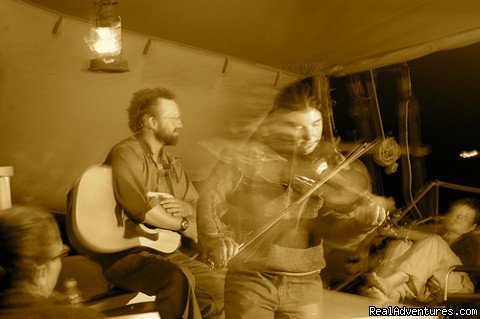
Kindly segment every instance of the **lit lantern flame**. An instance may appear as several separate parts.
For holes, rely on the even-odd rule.
[[[121,45],[119,33],[116,29],[105,27],[101,27],[93,29],[96,35],[96,38],[91,49],[100,54],[107,54],[118,55],[121,50]]]
[[[122,56],[121,18],[118,12],[118,6],[119,0],[95,0],[96,6],[96,27],[90,29],[90,35],[86,40],[90,49],[95,55],[95,59],[91,59],[88,70],[98,72],[128,72],[128,67],[127,62]]]
[[[103,59],[107,62],[112,59],[120,55],[122,49],[121,38],[121,28],[101,27],[91,28],[90,37],[88,41],[90,49],[95,53],[97,57]]]
[[[469,158],[478,156],[479,154],[477,150],[473,150],[471,151],[462,151],[459,155],[460,157],[465,158]]]

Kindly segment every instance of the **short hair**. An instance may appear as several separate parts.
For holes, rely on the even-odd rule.
[[[61,240],[59,229],[51,213],[40,207],[20,206],[13,206],[15,207],[0,211],[0,292],[4,292],[10,288],[13,288],[19,282],[25,280],[32,280],[31,276],[34,264],[42,264],[54,257],[55,251],[55,247]]]
[[[271,113],[278,110],[297,111],[304,111],[312,109],[320,110],[321,102],[317,95],[314,91],[314,86],[311,78],[307,78],[292,83],[283,88],[278,94],[275,99],[273,107]]]
[[[170,90],[165,88],[157,87],[155,88],[148,88],[137,91],[134,93],[131,99],[130,104],[127,110],[128,114],[129,120],[128,124],[130,129],[133,133],[139,133],[143,125],[143,119],[146,114],[151,114],[151,106],[155,104],[158,98],[162,98],[172,100],[176,98],[176,95]]]
[[[475,211],[475,218],[474,223],[477,224],[480,222],[480,203],[478,199],[471,197],[466,197],[468,198],[463,198],[455,201],[450,205],[450,209],[451,209],[457,206],[463,205],[469,207]]]

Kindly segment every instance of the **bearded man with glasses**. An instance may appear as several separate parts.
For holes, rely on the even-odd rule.
[[[197,242],[195,210],[198,194],[179,161],[165,151],[164,146],[176,145],[183,125],[179,108],[175,100],[175,94],[166,88],[149,88],[134,92],[128,111],[129,126],[134,135],[116,144],[111,150],[105,163],[112,167],[113,183],[116,201],[131,222],[125,224],[125,233],[143,236],[140,224],[178,232],[183,236]],[[170,255],[141,247],[129,250],[100,256],[104,273],[108,281],[121,288],[131,291],[137,291],[156,296],[156,302],[161,318],[219,318],[223,312],[223,281],[219,274],[210,270],[206,265],[183,254],[178,249]],[[152,194],[164,194],[161,196],[152,196]]]

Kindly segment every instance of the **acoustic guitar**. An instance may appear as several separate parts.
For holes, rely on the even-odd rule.
[[[150,228],[144,225],[139,225],[145,233],[145,237],[125,238],[125,223],[130,222],[125,214],[119,208],[114,196],[112,180],[112,169],[108,166],[102,165],[88,168],[83,174],[73,191],[73,196],[69,215],[70,231],[77,243],[87,250],[94,253],[113,253],[137,247],[147,247],[163,253],[172,253],[180,246],[181,235],[173,231],[156,228]]]

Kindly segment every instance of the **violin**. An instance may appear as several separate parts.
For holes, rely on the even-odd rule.
[[[253,152],[247,151],[237,155],[236,165],[243,174],[251,180],[264,182],[274,187],[291,187],[301,194],[305,194],[317,182],[331,174],[325,181],[313,194],[322,197],[326,206],[338,212],[345,213],[351,211],[369,196],[371,189],[371,180],[367,169],[361,161],[356,159],[339,168],[345,157],[336,151],[331,144],[323,143],[311,155],[299,157],[294,156],[289,160],[276,154],[260,152],[256,148]],[[335,170],[334,174],[330,173]]]
[[[257,153],[262,161],[255,161],[253,166],[247,165],[248,172],[239,168],[247,178],[254,180],[267,182],[274,187],[283,186],[285,176],[289,176],[291,181],[293,176],[302,171],[304,175],[296,176],[301,179],[311,179],[313,184],[306,190],[292,203],[281,212],[266,225],[262,226],[253,233],[249,234],[248,239],[238,246],[238,250],[234,258],[229,261],[230,264],[238,262],[245,259],[237,257],[243,255],[243,257],[253,254],[255,248],[261,241],[260,239],[284,219],[290,213],[291,209],[304,201],[317,192],[321,192],[325,202],[329,205],[337,205],[337,209],[350,206],[363,199],[362,194],[370,189],[370,179],[365,167],[356,163],[359,157],[375,146],[376,142],[362,144],[355,149],[350,154],[341,160],[339,164],[335,166],[329,167],[322,166],[323,162],[319,164],[320,158],[311,160],[305,159],[309,165],[292,165],[297,163],[289,163],[286,159],[280,160],[277,158],[264,156],[261,152]],[[241,162],[244,164],[252,164],[252,162],[244,158]],[[290,166],[286,166],[285,163],[291,164]],[[340,186],[346,189],[340,189]]]
[[[324,199],[324,205],[340,213],[346,213],[351,211],[369,197],[371,190],[371,180],[367,169],[363,163],[359,160],[355,160],[346,167],[341,169],[320,187],[316,193]],[[316,181],[320,180],[334,168],[327,166],[324,161],[316,166],[320,168],[325,168],[321,172],[317,172],[315,178],[306,182],[304,176],[295,176],[296,180],[303,180],[308,187],[312,187]]]

